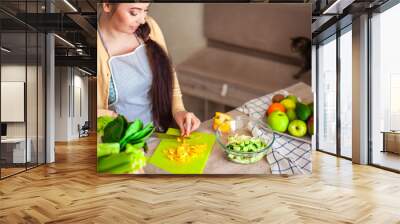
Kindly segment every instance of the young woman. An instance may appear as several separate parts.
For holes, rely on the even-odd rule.
[[[201,121],[192,113],[186,111],[182,102],[182,96],[177,78],[168,55],[164,37],[157,23],[147,15],[149,3],[103,3],[98,19],[97,58],[97,72],[98,112],[99,116],[121,114],[127,117],[129,121],[139,118],[144,122],[152,121],[159,130],[166,130],[171,124],[174,118],[181,131],[182,135],[186,136],[199,127]]]

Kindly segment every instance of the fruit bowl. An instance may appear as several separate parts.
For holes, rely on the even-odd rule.
[[[224,122],[216,131],[216,138],[221,147],[224,151],[228,159],[231,161],[242,164],[249,164],[254,163],[262,159],[270,149],[275,139],[274,132],[269,127],[269,126],[258,120],[245,116],[236,116],[232,120]],[[220,130],[222,126],[224,130]],[[228,131],[225,127],[229,127]]]
[[[301,101],[301,99],[294,95],[275,94],[272,98],[272,103],[268,105],[266,109],[265,116],[261,118],[275,133],[301,141],[307,143],[311,144],[311,137],[314,133],[314,122],[313,107],[314,107],[312,102],[307,104]]]

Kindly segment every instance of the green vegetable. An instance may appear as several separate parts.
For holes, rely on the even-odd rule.
[[[135,121],[130,124],[129,125],[124,135],[124,137],[118,142],[120,143],[122,147],[120,148],[124,149],[128,139],[133,135],[140,131],[143,127],[143,123],[140,119],[136,119]]]
[[[227,147],[235,151],[242,152],[257,152],[263,150],[266,146],[266,145],[263,140],[259,138],[242,135],[240,136],[229,136],[228,138],[228,142]]]
[[[138,150],[137,153],[139,153],[134,155],[136,159],[135,162],[131,163],[127,163],[117,166],[105,171],[105,172],[115,174],[117,174],[132,173],[140,169],[145,166],[146,162],[146,158],[141,150]],[[141,155],[140,153],[141,151]]]
[[[133,144],[145,141],[154,131],[154,127],[152,123],[150,122],[141,130],[131,135],[122,141],[120,141],[121,147],[122,148],[124,148],[127,143],[129,143]]]
[[[129,152],[127,153],[133,152],[137,150],[139,150],[144,147],[145,143],[146,142],[141,142],[137,143],[132,145],[133,144],[128,144],[127,143],[125,152]]]
[[[140,169],[146,165],[147,158],[145,156],[143,151],[139,149],[132,152],[133,153],[134,161],[133,167],[135,171]]]
[[[123,133],[121,137],[122,138],[126,132],[127,129],[129,124],[125,116],[119,115],[122,119],[123,125],[123,132],[121,133]]]
[[[97,168],[98,172],[123,173],[131,173],[135,171],[140,169],[146,165],[146,158],[143,151],[136,147],[132,145],[128,144],[127,147],[127,152],[122,152],[104,157],[99,158]]]
[[[99,143],[97,146],[97,158],[104,156],[106,156],[112,154],[118,154],[120,151],[120,147],[119,143]]]
[[[120,174],[133,173],[135,171],[135,167],[133,163],[125,163],[127,164],[123,164],[106,171],[108,173],[116,174]]]
[[[99,172],[103,172],[117,166],[127,163],[133,163],[135,159],[132,153],[120,152],[122,153],[114,154],[104,157],[100,157],[98,160],[97,169]]]
[[[125,128],[126,123],[126,119],[121,115],[120,115],[112,121],[108,123],[104,129],[104,134],[102,137],[103,144],[104,143],[110,143],[119,142],[119,141],[122,137],[125,131],[124,126]]]
[[[98,143],[97,152],[98,161],[97,168],[98,172],[123,173],[131,173],[142,168],[146,163],[146,158],[142,149],[147,147],[146,141],[155,130],[154,126],[151,121],[143,127],[143,123],[139,118],[129,124],[125,117],[120,115],[110,121],[104,118],[103,125],[104,125],[103,130],[102,143]]]
[[[238,136],[237,135],[233,136],[228,136],[228,143],[226,146],[228,150],[226,150],[228,158],[235,162],[246,164],[253,163],[259,161],[265,154],[265,152],[260,152],[265,149],[266,145],[264,141],[259,138],[242,135]]]
[[[150,127],[142,133],[142,135],[135,139],[129,141],[130,144],[135,144],[139,142],[144,142],[153,134],[154,130],[155,130],[153,126]]]
[[[143,122],[139,119],[137,119],[129,125],[125,133],[124,138],[126,138],[139,131],[143,128]]]
[[[97,133],[102,136],[104,135],[104,129],[108,123],[109,123],[114,120],[114,118],[110,116],[101,116],[97,118]]]

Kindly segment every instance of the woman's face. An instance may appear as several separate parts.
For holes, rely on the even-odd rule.
[[[148,11],[149,3],[121,3],[117,5],[104,4],[103,8],[106,13],[112,13],[110,20],[110,22],[116,30],[121,32],[126,33],[133,34],[140,25],[145,23],[145,18]]]

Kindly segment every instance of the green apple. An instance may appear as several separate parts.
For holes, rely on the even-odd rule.
[[[298,102],[298,98],[296,96],[292,95],[289,95],[285,98],[293,100],[296,104]]]
[[[291,99],[287,98],[285,99],[283,99],[280,103],[284,106],[286,110],[295,109],[296,107],[296,102]]]
[[[289,119],[289,121],[292,121],[297,119],[297,117],[296,113],[294,109],[288,109],[286,113]]]
[[[313,108],[314,110],[313,102],[312,102],[307,105],[310,109],[311,110],[311,114],[313,114]]]
[[[295,108],[296,114],[300,121],[301,120],[306,121],[309,117],[311,115],[311,111],[310,107],[302,103],[297,103]]]
[[[274,130],[280,132],[285,132],[287,129],[289,123],[289,119],[285,112],[279,111],[274,111],[274,112],[270,114],[267,118],[267,124]]]
[[[292,135],[298,137],[303,137],[307,132],[307,126],[305,122],[301,120],[294,120],[292,121],[291,121],[288,127],[288,132]]]

